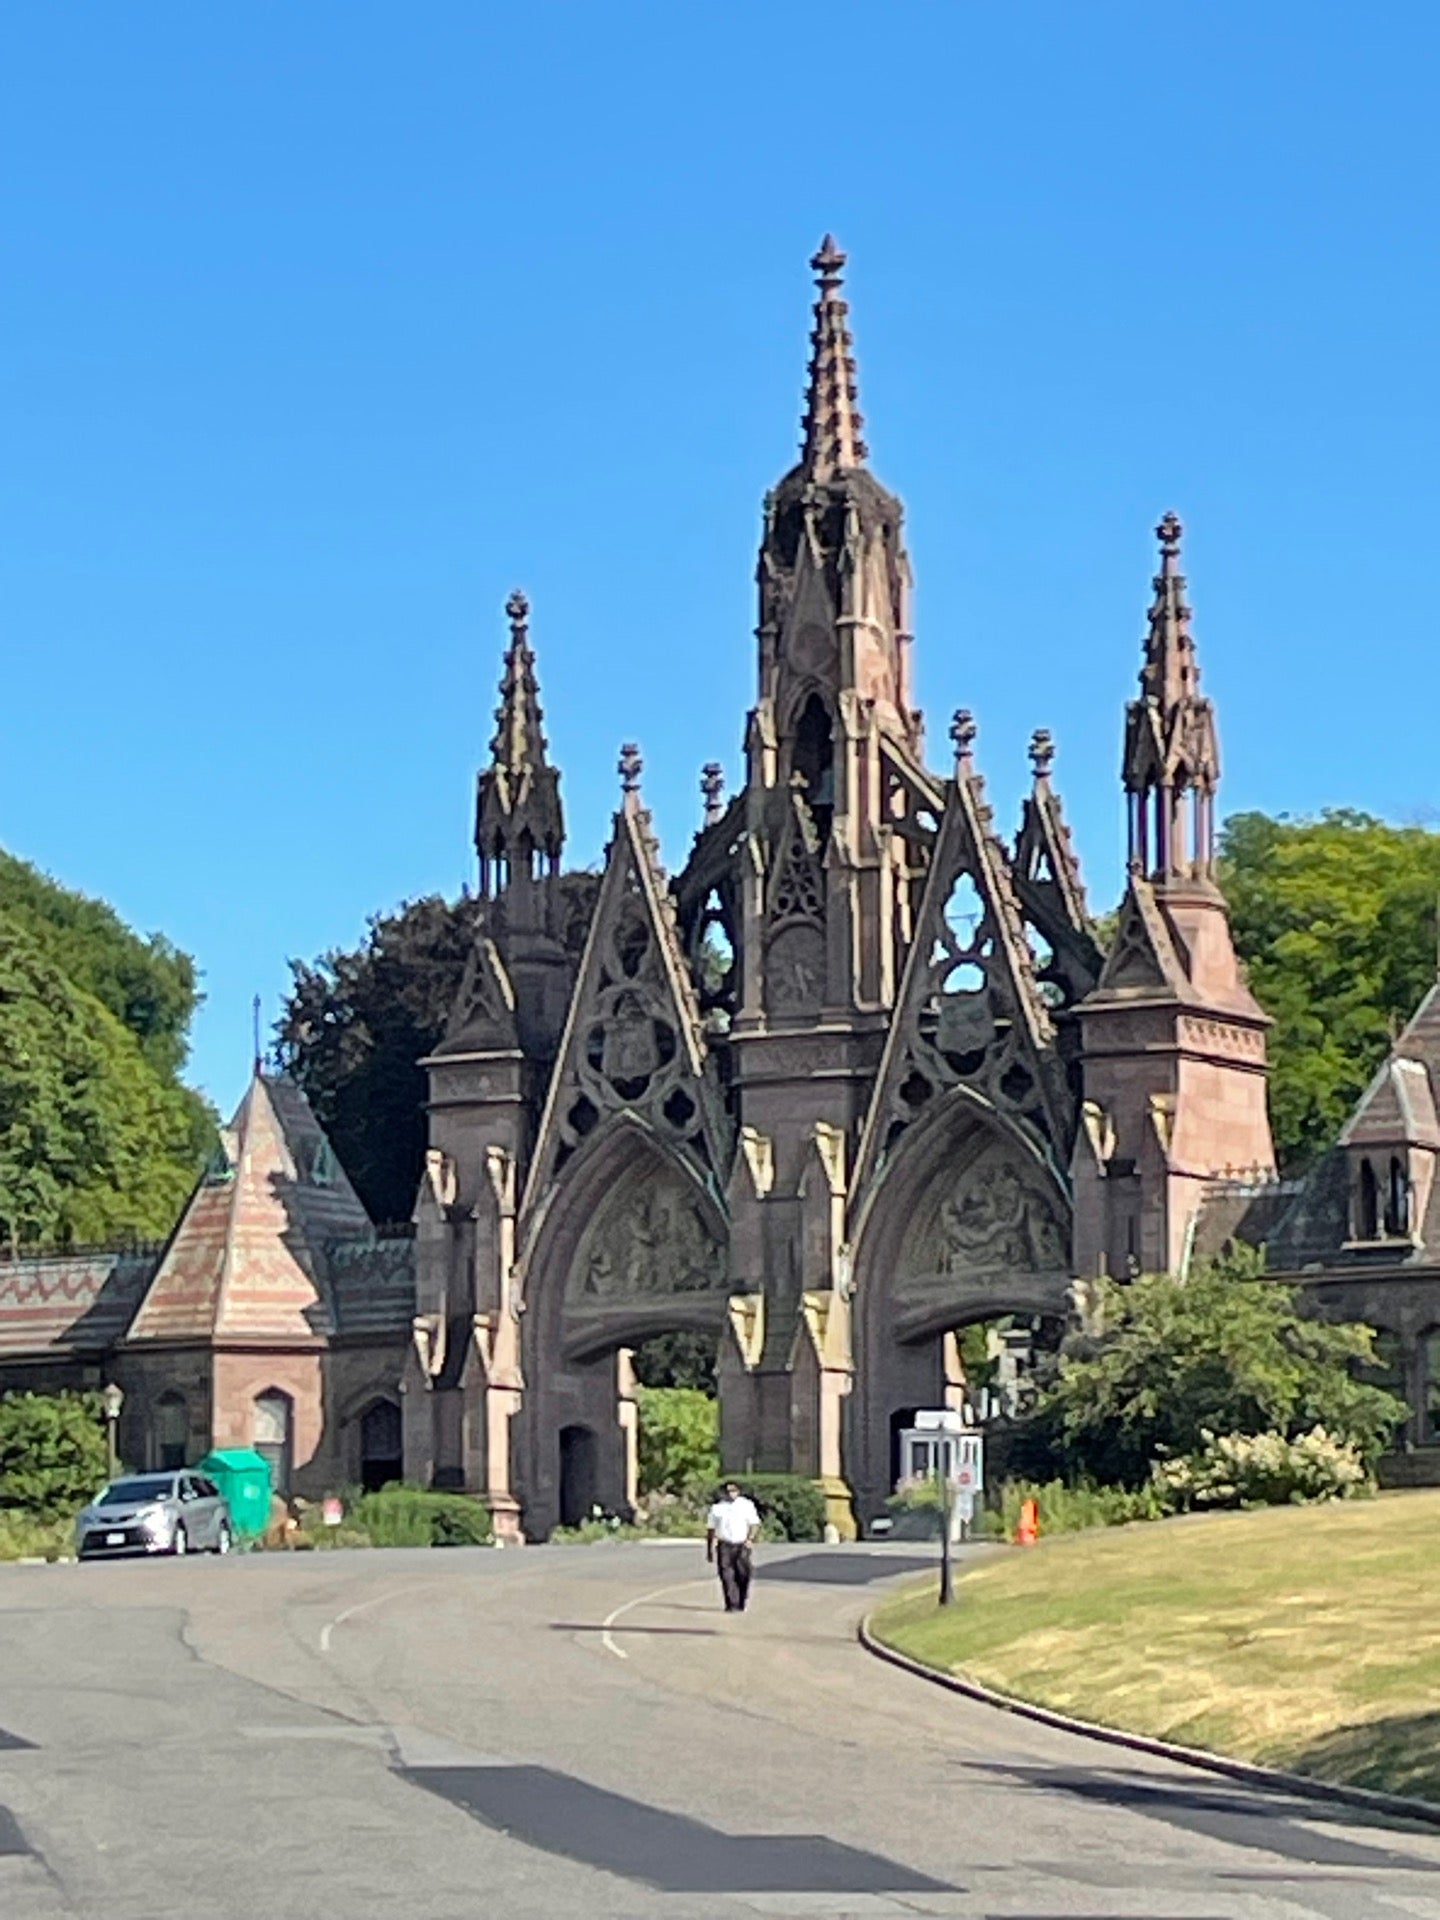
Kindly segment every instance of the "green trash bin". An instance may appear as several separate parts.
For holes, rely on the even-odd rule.
[[[272,1489],[270,1465],[260,1454],[248,1448],[216,1449],[197,1462],[194,1470],[213,1480],[228,1504],[237,1535],[242,1539],[256,1539],[263,1535],[269,1523]]]

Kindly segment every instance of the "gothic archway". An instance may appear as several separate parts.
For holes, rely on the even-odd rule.
[[[855,1385],[847,1411],[847,1469],[863,1518],[875,1518],[891,1488],[894,1419],[901,1410],[944,1403],[958,1387],[954,1334],[968,1325],[1009,1315],[1054,1318],[1067,1312],[1070,1278],[1071,1206],[1065,1182],[1048,1155],[974,1091],[960,1086],[906,1132],[872,1184],[853,1228]]]
[[[542,1538],[559,1520],[563,1501],[561,1432],[582,1428],[593,1435],[593,1499],[609,1511],[623,1511],[633,1489],[635,1410],[627,1350],[659,1332],[722,1328],[729,1296],[726,1221],[719,1201],[700,1166],[658,1139],[643,1120],[625,1112],[608,1121],[568,1160],[541,1213],[528,1227],[521,1261],[522,1343],[526,1395],[516,1423],[516,1473],[527,1533]]]

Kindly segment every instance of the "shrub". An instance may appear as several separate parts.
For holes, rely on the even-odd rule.
[[[1036,1478],[1042,1457],[1064,1481],[1144,1487],[1156,1459],[1177,1459],[1202,1449],[1204,1433],[1300,1435],[1320,1426],[1373,1466],[1406,1413],[1403,1401],[1356,1378],[1356,1370],[1374,1362],[1373,1334],[1361,1325],[1330,1325],[1302,1314],[1295,1289],[1262,1279],[1262,1256],[1244,1250],[1221,1262],[1199,1263],[1188,1279],[1149,1274],[1127,1284],[1101,1282],[1099,1331],[1065,1354],[1055,1381],[1043,1391],[1016,1456]]]
[[[92,1393],[62,1393],[51,1395],[23,1392],[0,1396],[0,1505],[39,1518],[67,1517],[80,1509],[105,1484],[108,1472],[107,1447],[99,1396]]]
[[[712,1480],[719,1471],[718,1434],[718,1404],[709,1395],[693,1387],[637,1387],[639,1484],[642,1493],[666,1492],[679,1495],[701,1480]]]
[[[471,1496],[428,1490],[397,1483],[361,1496],[346,1517],[351,1526],[365,1532],[375,1547],[489,1545],[494,1540],[490,1514],[481,1502]]]
[[[1161,1492],[1151,1484],[1135,1489],[1082,1482],[1070,1484],[1058,1478],[1044,1483],[1012,1478],[1001,1486],[999,1510],[987,1513],[987,1528],[1010,1540],[1015,1539],[1022,1505],[1029,1498],[1036,1502],[1041,1533],[1069,1532],[1093,1527],[1159,1519],[1171,1510]]]
[[[737,1478],[737,1482],[753,1501],[760,1512],[767,1536],[792,1541],[818,1541],[824,1538],[826,1507],[824,1492],[815,1481],[800,1475],[780,1474],[754,1474]]]
[[[1318,1426],[1293,1440],[1276,1431],[1253,1435],[1204,1433],[1202,1446],[1188,1457],[1156,1464],[1153,1483],[1172,1509],[1245,1507],[1307,1503],[1350,1497],[1371,1491],[1374,1483],[1357,1447],[1343,1443]]]
[[[634,1515],[634,1530],[639,1533],[662,1537],[685,1538],[701,1538],[705,1535],[708,1503],[702,1498],[694,1497],[688,1490],[684,1493],[657,1492],[640,1495]]]
[[[52,1561],[74,1554],[74,1542],[71,1522],[67,1519],[46,1519],[18,1511],[0,1512],[0,1562],[36,1558]]]

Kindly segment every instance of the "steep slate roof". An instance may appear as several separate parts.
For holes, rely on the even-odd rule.
[[[103,1352],[121,1336],[158,1265],[159,1253],[153,1249],[76,1254],[58,1254],[0,1261],[0,1357]]]
[[[1348,1245],[1350,1228],[1348,1147],[1391,1149],[1409,1145],[1440,1150],[1440,1126],[1436,1096],[1440,1089],[1440,985],[1438,981],[1429,991],[1361,1097],[1338,1142],[1305,1177],[1294,1200],[1277,1224],[1270,1240],[1270,1265],[1277,1270],[1296,1271],[1320,1265],[1370,1263],[1383,1256],[1387,1264],[1432,1266],[1440,1255],[1440,1181],[1433,1182],[1417,1246],[1391,1240],[1355,1248]]]
[[[299,1088],[287,1079],[256,1073],[214,1162],[194,1194],[165,1252],[128,1335],[131,1342],[220,1338],[310,1340],[335,1330],[336,1316],[328,1282],[327,1242],[374,1240],[372,1225]]]
[[[1435,1090],[1440,1084],[1440,981],[1428,993],[1366,1090],[1340,1137],[1340,1145],[1396,1145],[1402,1142],[1434,1148],[1440,1147],[1440,1124],[1437,1120]]]

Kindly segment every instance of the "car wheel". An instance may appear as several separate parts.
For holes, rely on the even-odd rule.
[[[176,1556],[184,1556],[188,1551],[188,1538],[184,1525],[177,1525],[174,1533],[172,1545],[172,1553]]]
[[[232,1535],[228,1523],[222,1521],[219,1526],[216,1537],[215,1552],[220,1555],[229,1553],[232,1545]]]

